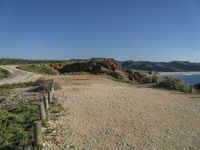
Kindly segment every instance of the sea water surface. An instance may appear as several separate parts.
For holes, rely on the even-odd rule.
[[[200,83],[200,72],[160,72],[161,76],[173,76],[184,80],[186,83],[194,85],[195,84]]]

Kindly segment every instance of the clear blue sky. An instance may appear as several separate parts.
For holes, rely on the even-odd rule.
[[[187,60],[200,62],[200,0],[0,0],[0,57],[7,57],[29,58],[38,59],[52,59],[79,58],[102,57],[113,57],[120,60],[125,60],[129,59],[136,60],[164,61],[179,60]]]

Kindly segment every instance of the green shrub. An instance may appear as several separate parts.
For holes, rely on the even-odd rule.
[[[53,75],[57,75],[58,73],[58,71],[50,67],[49,65],[45,64],[25,64],[27,65],[23,65],[16,67],[19,69],[21,69],[27,71],[33,72],[39,74],[44,74]]]
[[[36,81],[37,85],[39,85],[37,89],[36,90],[36,91],[41,92],[43,91],[47,92],[51,90],[51,87],[53,80],[46,80],[42,78],[41,78]]]
[[[62,104],[57,103],[57,101],[54,101],[50,103],[50,108],[49,112],[52,113],[59,113],[65,110],[63,108],[61,105]]]
[[[141,82],[141,83],[146,84],[147,83],[151,83],[152,77],[150,76],[145,76],[145,78],[144,76]]]
[[[172,90],[176,90],[182,92],[190,93],[191,92],[190,89],[190,85],[187,84],[182,80],[178,78],[172,77],[165,76],[167,77],[162,78],[158,85],[160,86],[158,87],[166,88]]]
[[[0,80],[5,78],[11,75],[12,74],[8,71],[4,69],[0,68]]]
[[[57,91],[55,90],[60,90],[61,88],[60,84],[58,82],[54,82],[54,90]]]
[[[15,106],[6,107],[4,108],[0,108],[0,149],[4,150],[9,149],[19,150],[24,149],[27,145],[30,139],[33,138],[32,135],[32,128],[33,122],[39,119],[38,110],[38,106],[35,104],[19,104]]]
[[[58,90],[62,88],[61,87],[58,82],[56,82],[51,79],[46,80],[43,78],[39,78],[36,82],[36,83],[38,86],[38,88],[34,90],[42,92],[43,91],[47,92],[51,90],[52,84],[54,81],[54,90]]]
[[[126,82],[130,82],[129,78],[127,76],[124,72],[117,70],[113,71],[110,71],[105,73],[105,74],[110,76],[119,81]]]
[[[154,76],[146,76],[142,79],[141,83],[145,84],[148,83],[157,83],[160,79],[160,77],[156,75],[152,75]]]
[[[39,91],[44,91],[48,92],[51,88],[51,87],[53,80],[49,79],[50,80],[45,80],[44,78],[40,78],[35,82],[25,82],[19,83],[5,84],[0,86],[0,90],[14,89],[17,88],[24,88],[34,86],[38,86],[38,88],[34,90],[41,92]],[[55,83],[54,86],[54,90],[58,90],[62,88],[60,86],[57,82],[53,82]]]
[[[152,82],[155,83],[159,82],[161,78],[159,75],[154,75],[152,78]]]

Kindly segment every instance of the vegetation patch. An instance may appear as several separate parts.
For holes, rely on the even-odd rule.
[[[48,80],[43,79],[45,78],[40,78],[35,82],[22,82],[18,83],[6,84],[0,86],[0,94],[2,93],[3,94],[1,91],[10,90],[10,89],[25,88],[29,87],[38,86],[36,89],[36,91],[40,92],[44,91],[49,92],[47,91],[51,90],[51,86],[53,82],[54,81],[50,79]],[[57,90],[61,89],[60,85],[56,82],[54,82],[54,90]]]
[[[8,71],[4,69],[0,68],[0,80],[5,78],[11,75],[12,74]]]
[[[134,83],[138,82],[143,76],[143,75],[138,72],[137,73],[135,72],[124,70],[118,62],[111,58],[94,58],[84,62],[78,62],[64,65],[62,69],[58,70],[60,73],[65,74],[74,74],[87,73],[97,75],[107,75],[111,77],[113,79],[118,81]]]
[[[160,81],[160,76],[158,75],[155,75],[151,76],[146,76],[142,79],[141,83],[144,84],[152,83],[156,83]]]
[[[0,103],[4,101],[11,93],[9,90],[5,89],[0,89]]]
[[[46,80],[43,78],[41,78],[37,80],[36,83],[38,86],[37,90],[36,88],[35,90],[39,92],[46,92],[51,91],[52,84],[54,83],[54,90],[58,90],[61,89],[60,84],[59,86],[58,82],[56,82],[51,79]]]
[[[5,84],[0,86],[0,90],[4,90],[3,89],[5,90],[6,89],[13,89],[20,88],[24,88],[32,86],[36,86],[38,84],[35,82],[23,82],[19,83]]]
[[[119,69],[113,69],[103,65],[102,63],[94,60],[93,60],[89,62],[79,63],[69,64],[65,65],[61,71],[61,73],[74,74],[86,74],[103,75],[107,75],[111,77],[116,80],[126,82],[130,82],[130,81],[127,75],[123,70]]]
[[[130,80],[127,75],[123,72],[118,70],[114,71],[108,71],[104,73],[109,76],[110,76],[114,79],[118,81],[126,82],[129,83],[130,81]]]
[[[171,90],[176,90],[181,92],[190,93],[191,93],[190,85],[189,85],[182,80],[178,78],[172,77],[165,76],[167,77],[163,77],[160,81],[158,85],[160,87],[165,88]]]
[[[57,75],[59,72],[48,65],[46,64],[25,64],[27,65],[23,65],[16,67],[19,69],[20,69],[31,72],[39,74],[52,75]]]
[[[6,107],[4,108],[0,108],[0,149],[4,150],[9,149],[13,149],[18,150],[25,149],[28,144],[29,146],[30,141],[33,137],[33,122],[39,119],[38,105],[34,104],[18,104],[18,105]]]
[[[1,108],[0,109],[0,150],[12,150],[10,149],[17,150],[27,149],[33,146],[33,126],[35,121],[40,119],[38,102],[37,101],[33,101],[31,102],[20,102],[17,104],[8,105]],[[12,84],[6,84],[2,86],[0,86],[0,100],[10,95],[10,93],[14,91],[9,89],[22,88],[36,86],[38,86],[35,88],[43,87],[39,89],[43,90],[41,91],[49,90],[53,82],[53,80],[46,80],[42,78],[35,82],[16,83]],[[51,104],[50,113],[55,115],[56,116],[60,115],[63,110],[63,108],[56,102],[52,102]],[[54,82],[54,87],[55,89],[59,89],[60,87],[58,83]],[[43,123],[43,127],[48,125],[46,121],[46,119]],[[13,96],[16,97],[14,98],[19,100],[18,97]],[[31,97],[35,100],[38,98]],[[23,93],[18,93],[21,94]]]
[[[64,111],[63,107],[56,101],[54,101],[50,103],[50,108],[49,112],[53,114],[60,113]]]
[[[59,83],[54,81],[54,90],[56,91],[62,89]]]

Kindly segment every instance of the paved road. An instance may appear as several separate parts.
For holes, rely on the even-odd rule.
[[[14,83],[21,82],[21,81],[30,77],[34,75],[34,73],[32,73],[18,69],[17,70],[16,65],[0,65],[0,68],[5,69],[11,72],[12,74],[11,76],[0,81],[0,85],[2,85],[8,83]]]

